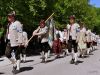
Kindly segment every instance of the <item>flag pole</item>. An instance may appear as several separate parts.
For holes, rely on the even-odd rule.
[[[46,23],[54,14],[53,12],[47,19],[45,22]]]
[[[55,14],[53,13],[46,19],[45,23]],[[27,44],[31,41],[34,36],[32,35],[30,39],[28,40]]]

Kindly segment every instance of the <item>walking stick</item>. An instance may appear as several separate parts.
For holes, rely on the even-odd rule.
[[[53,12],[47,19],[45,22],[46,23],[54,14]],[[34,36],[32,35],[30,39],[28,40],[27,44],[31,41]]]

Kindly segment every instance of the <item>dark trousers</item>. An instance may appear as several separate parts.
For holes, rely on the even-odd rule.
[[[77,46],[76,40],[68,40],[68,50],[71,54],[72,50],[73,47],[75,53],[77,53],[77,51],[78,53]]]
[[[41,46],[41,51],[48,52],[49,48],[49,46],[48,42],[43,42],[45,43],[41,43],[40,48]]]
[[[20,58],[20,48],[18,46],[12,47],[11,47],[9,42],[8,41],[6,48],[5,54],[7,58],[11,58],[12,55],[11,54],[14,49],[14,51],[16,60],[19,60]]]
[[[62,44],[62,49],[67,49],[67,45],[68,46],[65,40]]]
[[[91,42],[87,42],[87,48],[90,48],[92,43]]]
[[[26,54],[26,48],[22,45],[20,48],[20,53],[23,54],[21,55]]]

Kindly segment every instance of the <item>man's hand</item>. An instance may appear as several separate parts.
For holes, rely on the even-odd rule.
[[[22,43],[19,43],[18,46],[21,47],[22,45]]]
[[[28,41],[26,44],[25,42],[25,47],[29,46],[28,45]]]
[[[38,34],[34,32],[33,31],[33,36],[36,36]]]

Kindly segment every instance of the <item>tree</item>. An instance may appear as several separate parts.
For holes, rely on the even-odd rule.
[[[0,16],[3,17],[4,17],[1,24],[3,24],[7,23],[6,16],[11,10],[15,10],[16,11],[17,19],[21,21],[24,26],[25,30],[31,34],[30,32],[31,32],[39,25],[39,21],[42,19],[46,20],[47,17],[54,12],[55,12],[54,18],[56,26],[60,28],[61,30],[68,22],[68,17],[71,15],[75,15],[77,19],[78,20],[79,20],[83,21],[86,25],[88,27],[92,29],[93,29],[94,26],[99,24],[100,23],[99,21],[100,17],[96,16],[99,14],[99,9],[97,9],[89,4],[89,0],[81,0],[83,1],[77,0],[0,0]]]

